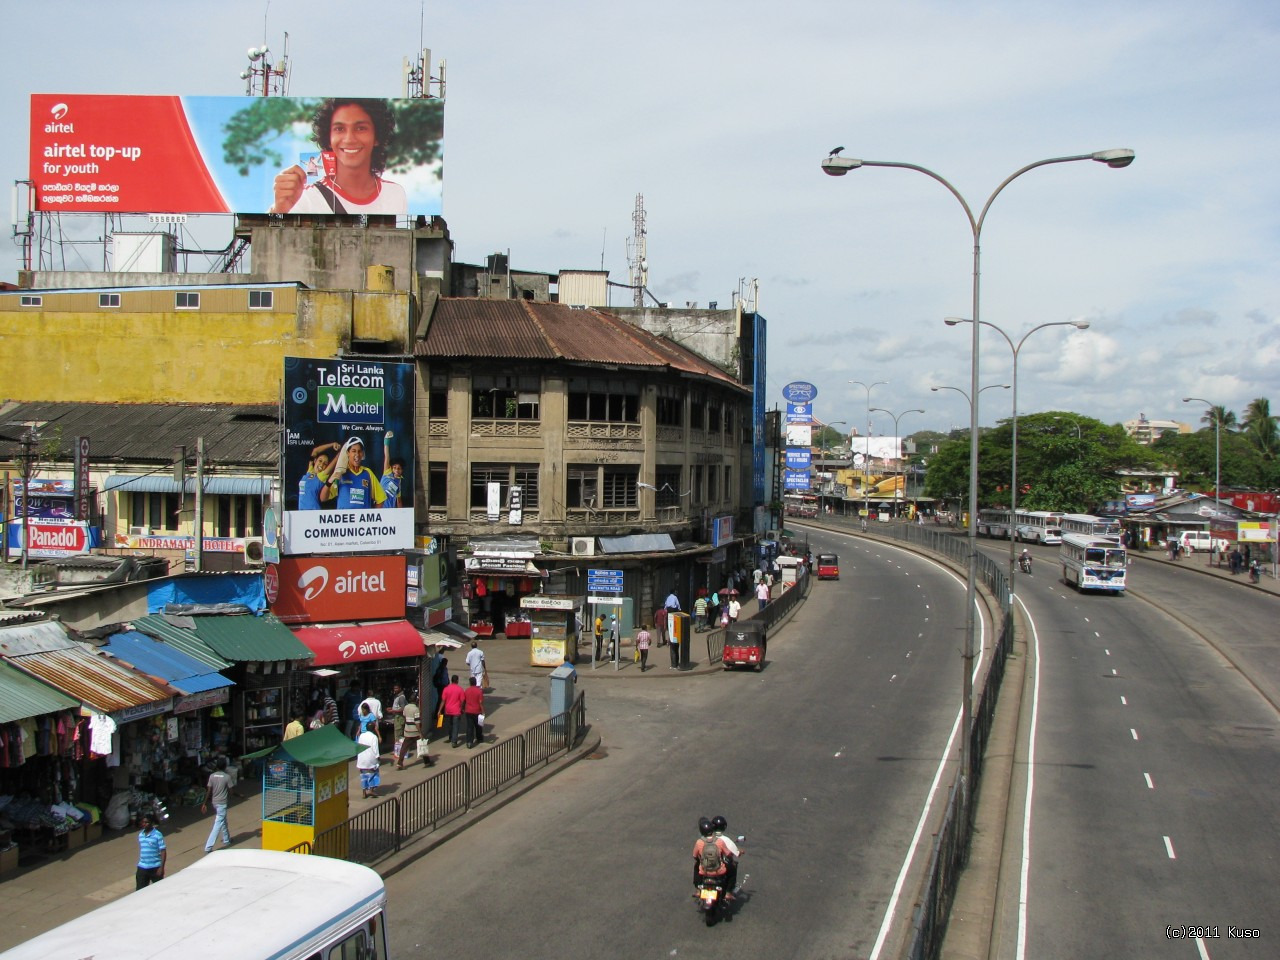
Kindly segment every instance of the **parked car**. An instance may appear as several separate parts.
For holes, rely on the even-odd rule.
[[[1219,551],[1227,551],[1231,548],[1228,540],[1221,538],[1213,538],[1208,530],[1201,530],[1197,531],[1184,531],[1176,538],[1179,545],[1189,554],[1198,551],[1210,551],[1212,544],[1216,541]]]

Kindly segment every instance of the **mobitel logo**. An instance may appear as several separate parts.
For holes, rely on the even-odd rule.
[[[333,577],[333,592],[340,595],[384,593],[387,591],[384,572],[372,574],[365,572],[358,573],[349,570]],[[298,588],[302,590],[304,599],[308,601],[313,600],[325,591],[330,581],[330,570],[321,564],[304,571],[298,581]]]
[[[385,422],[385,382],[382,368],[375,364],[341,364],[336,368],[319,367],[316,372],[317,384],[317,406],[316,419],[318,423],[347,424],[381,424]]]

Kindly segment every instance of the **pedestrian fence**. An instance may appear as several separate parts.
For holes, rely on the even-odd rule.
[[[789,614],[791,610],[807,596],[812,580],[806,567],[797,567],[799,578],[795,583],[783,584],[785,588],[775,597],[771,599],[765,608],[743,619],[764,623],[766,638],[777,623]],[[719,627],[709,632],[706,639],[709,663],[714,664],[722,661],[728,628]]]
[[[971,712],[971,729],[963,734],[969,737],[969,770],[957,770],[957,778],[951,786],[940,829],[934,836],[925,881],[913,914],[911,935],[904,956],[912,960],[934,960],[939,956],[961,872],[968,861],[985,752],[994,721],[996,705],[1014,638],[1014,625],[1009,581],[1004,563],[977,552],[975,568],[976,583],[984,584],[999,603],[1000,613],[996,639],[985,678],[974,692],[976,701]],[[876,526],[875,535],[909,543],[923,550],[943,555],[963,567],[969,566],[971,538],[914,524],[889,523]]]
[[[380,802],[309,840],[290,848],[289,852],[318,855],[369,864],[398,851],[409,839],[434,830],[474,808],[577,746],[586,734],[585,694],[579,692],[570,710],[542,722],[529,729],[488,746],[465,762],[444,769],[397,795]]]

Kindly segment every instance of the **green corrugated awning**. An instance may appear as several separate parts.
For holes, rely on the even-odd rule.
[[[254,759],[279,753],[286,755],[295,762],[314,767],[322,767],[345,762],[356,757],[361,752],[361,748],[341,732],[336,725],[327,725],[317,730],[310,731],[274,746],[245,755],[242,759]]]
[[[163,615],[151,614],[131,621],[133,629],[166,643],[196,660],[218,671],[231,668],[233,664],[219,656],[206,644],[200,638],[195,630],[176,625]]]
[[[154,614],[131,621],[134,628],[169,643],[220,670],[230,665],[218,666],[209,659],[211,654],[226,661],[241,662],[309,661],[314,655],[288,628],[272,615],[186,615],[174,616]],[[203,647],[203,656],[196,651]]]
[[[79,707],[79,701],[43,683],[0,661],[0,723],[6,723]]]

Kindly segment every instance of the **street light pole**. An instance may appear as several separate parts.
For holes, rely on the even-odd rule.
[[[888,385],[887,381],[876,382],[869,385],[860,381],[847,381],[852,385],[864,386],[866,393],[866,406],[867,412],[864,459],[863,464],[863,483],[864,503],[862,523],[864,531],[869,515],[869,498],[868,485],[870,457],[869,452],[870,429],[871,419],[870,414],[871,410],[869,400],[871,389],[878,385]]]
[[[1215,432],[1215,517],[1220,515],[1221,510],[1220,495],[1220,443],[1221,411],[1213,404],[1204,398],[1186,397],[1181,402],[1188,403],[1194,401],[1204,403],[1209,408],[1210,414],[1214,422]]]
[[[970,397],[971,395],[969,520],[968,537],[969,556],[966,597],[965,651],[963,656],[964,678],[964,695],[962,709],[961,778],[967,785],[971,760],[970,756],[972,663],[975,653],[975,627],[977,552],[975,518],[977,510],[978,478],[978,456],[979,386],[978,381],[980,310],[980,240],[985,218],[993,202],[1011,182],[1029,171],[1045,165],[1088,160],[1104,163],[1111,168],[1124,168],[1133,162],[1136,153],[1130,149],[1112,149],[1077,155],[1040,160],[1022,167],[1004,179],[987,199],[977,215],[962,194],[947,179],[927,168],[913,163],[886,161],[869,161],[838,156],[843,147],[832,151],[820,166],[830,176],[843,176],[853,169],[865,166],[892,167],[914,170],[936,180],[953,195],[960,204],[969,222],[973,241],[972,318]]]
[[[1072,326],[1079,330],[1086,330],[1090,325],[1088,321],[1060,321],[1043,323],[1029,330],[1015,343],[1005,330],[989,321],[981,320],[981,324],[994,330],[1002,336],[1012,351],[1012,412],[1010,514],[1008,572],[1010,601],[1015,594],[1017,506],[1018,487],[1017,472],[1017,437],[1018,419],[1017,396],[1017,375],[1020,350],[1030,336],[1040,330],[1055,326]],[[972,322],[964,318],[948,317],[943,320],[949,326]]]
[[[869,408],[873,411],[886,413],[893,419],[894,425],[894,433],[895,443],[901,444],[898,431],[898,426],[900,418],[910,413],[926,413],[923,409],[915,408],[904,411],[896,416],[890,411],[884,408]],[[895,482],[894,499],[894,513],[896,518],[898,513],[897,509],[898,501],[898,492],[897,485]],[[899,460],[901,460],[901,448],[899,445]],[[905,486],[905,468],[902,473]]]

